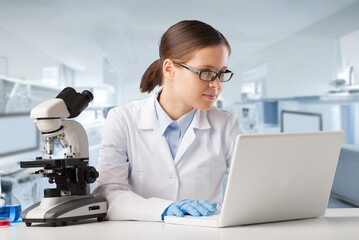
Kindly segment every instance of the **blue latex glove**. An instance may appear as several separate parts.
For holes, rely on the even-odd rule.
[[[162,217],[167,216],[172,216],[183,217],[184,215],[201,216],[207,216],[213,214],[216,210],[217,205],[215,202],[211,202],[204,200],[190,200],[187,199],[179,201],[173,203],[163,212]]]

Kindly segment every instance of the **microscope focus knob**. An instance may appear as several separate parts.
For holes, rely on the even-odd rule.
[[[61,195],[61,191],[60,189],[52,188],[47,188],[49,189],[44,189],[44,197],[47,198],[56,197],[60,197]]]

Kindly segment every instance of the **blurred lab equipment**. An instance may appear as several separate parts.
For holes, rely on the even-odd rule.
[[[21,212],[21,207],[18,201],[11,193],[11,189],[8,187],[12,185],[4,184],[4,183],[1,179],[2,172],[0,172],[0,227],[4,227],[12,225],[11,224],[11,222],[15,222],[19,219]]]
[[[42,137],[44,145],[44,149],[49,156],[48,160],[38,156],[35,161],[23,161],[19,163],[22,168],[41,168],[34,172],[48,178],[49,183],[55,183],[57,188],[46,188],[44,191],[44,197],[40,202],[35,204],[24,210],[21,216],[22,220],[28,226],[35,222],[44,223],[48,223],[55,227],[59,223],[66,225],[68,221],[74,221],[91,218],[96,218],[99,222],[105,218],[107,210],[107,203],[105,198],[95,196],[90,193],[89,184],[95,182],[99,174],[94,167],[89,166],[89,151],[88,140],[86,132],[82,125],[78,121],[64,119],[67,118],[75,118],[84,110],[93,99],[92,93],[86,90],[81,93],[77,93],[73,88],[67,87],[60,92],[56,98],[45,101],[32,109],[30,116],[36,123]],[[55,139],[67,151],[64,155],[64,158],[52,159],[55,149]]]
[[[322,131],[323,129],[323,125],[322,114],[320,113],[298,111],[282,110],[281,113],[281,122],[280,126],[281,132],[313,132]]]
[[[11,184],[10,184],[5,181],[1,181],[1,173],[0,171],[0,182],[1,182],[0,187],[0,222],[1,220],[5,226],[6,221],[15,222],[20,218],[21,210],[21,206],[18,200],[12,195],[11,190]]]

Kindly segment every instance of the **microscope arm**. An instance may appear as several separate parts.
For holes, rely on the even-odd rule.
[[[64,101],[64,100],[57,98],[53,99],[50,99],[41,103],[31,110],[30,117],[32,119],[42,119],[61,118],[66,118],[70,116],[70,114],[68,110]]]
[[[67,157],[73,157],[87,159],[89,158],[88,139],[86,132],[84,128],[79,122],[72,120],[62,120],[62,124],[64,128],[64,132],[67,140],[68,141],[69,151],[70,152],[66,153]]]

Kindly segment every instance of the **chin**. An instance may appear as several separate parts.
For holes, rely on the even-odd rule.
[[[212,108],[213,107],[213,103],[209,104],[202,104],[198,106],[194,107],[200,110],[208,110]]]

